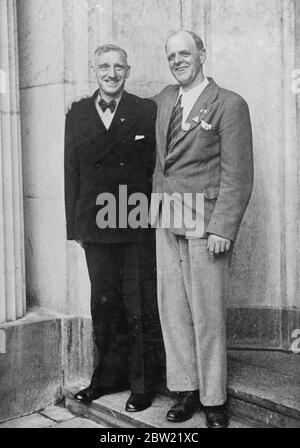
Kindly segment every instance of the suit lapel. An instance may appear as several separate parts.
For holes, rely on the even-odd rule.
[[[109,140],[109,144],[104,142],[103,149],[101,153],[101,159],[105,157],[109,153],[116,149],[121,141],[130,133],[132,129],[135,125],[137,120],[137,114],[135,109],[135,105],[132,100],[130,94],[124,91],[111,124],[107,132],[107,137]]]
[[[99,92],[97,90],[92,97],[86,100],[85,108],[81,118],[82,124],[80,142],[88,145],[94,149],[99,159],[100,160],[117,147],[120,142],[132,129],[136,123],[137,117],[134,105],[129,94],[124,91],[109,129],[107,130],[101,119],[95,106],[95,102]]]
[[[135,106],[132,101],[129,94],[124,91],[110,127],[108,131],[112,136],[115,144],[119,144],[119,138],[124,138],[124,134],[128,133],[132,129],[136,122],[137,118],[137,113],[135,109]]]
[[[186,129],[184,130],[181,129],[175,139],[173,140],[169,149],[169,152],[188,134],[201,124],[201,121],[205,119],[209,114],[213,107],[213,104],[218,96],[219,88],[215,82],[209,77],[209,84],[204,90],[196,101],[186,121]]]
[[[105,138],[107,131],[97,111],[95,104],[96,99],[98,95],[98,90],[93,95],[93,96],[87,99],[84,110],[81,117],[81,141],[83,141],[87,144],[95,145],[99,141],[99,137]]]

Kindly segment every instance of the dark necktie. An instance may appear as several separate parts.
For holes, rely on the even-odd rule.
[[[168,133],[168,147],[171,143],[176,137],[180,131],[182,126],[182,112],[183,110],[181,106],[181,100],[182,96],[180,96],[174,108],[171,116],[169,128]]]
[[[105,100],[101,98],[98,104],[103,112],[107,111],[105,110],[109,108],[112,114],[115,110],[117,104],[115,100],[111,100],[110,102],[106,102]]]

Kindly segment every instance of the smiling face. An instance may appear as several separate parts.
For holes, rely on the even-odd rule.
[[[118,51],[108,51],[95,56],[95,71],[102,98],[108,100],[118,97],[124,89],[125,83],[129,76],[130,72],[130,68],[127,64],[127,60],[124,54]]]
[[[183,88],[188,89],[192,88],[204,80],[202,66],[205,61],[205,49],[199,50],[192,36],[184,31],[171,36],[167,41],[166,48],[167,57],[170,69],[173,75]]]

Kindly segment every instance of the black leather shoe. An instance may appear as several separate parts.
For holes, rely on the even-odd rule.
[[[206,418],[206,426],[209,428],[227,428],[229,424],[229,420],[225,405],[220,405],[222,406],[208,406],[204,407],[204,411]]]
[[[129,398],[126,403],[125,410],[128,412],[139,412],[151,406],[152,402],[152,395],[149,393],[144,394],[138,393],[131,393],[130,397]]]
[[[199,398],[199,390],[194,391],[180,392],[178,401],[175,405],[171,407],[167,414],[167,420],[173,422],[182,422],[190,419],[193,415],[201,406]]]
[[[83,403],[88,403],[99,398],[99,397],[108,393],[107,389],[101,388],[95,388],[91,386],[90,386],[75,394],[74,397],[77,401],[79,401]]]

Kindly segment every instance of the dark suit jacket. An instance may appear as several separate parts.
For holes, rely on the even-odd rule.
[[[151,196],[152,178],[155,160],[155,129],[156,107],[153,101],[124,92],[109,130],[107,131],[95,107],[95,101],[98,91],[91,97],[74,104],[66,119],[65,138],[65,200],[67,224],[67,238],[90,242],[106,243],[115,242],[130,242],[143,240],[150,231],[141,229],[99,229],[96,223],[96,215],[100,208],[96,203],[97,196],[101,193],[112,193],[118,200],[119,185],[128,185],[128,196],[135,192],[141,192]],[[136,136],[145,136],[137,141]],[[117,200],[116,204],[118,209],[119,205]]]
[[[179,85],[170,85],[154,98],[158,106],[156,130],[157,148],[157,157],[153,183],[153,191],[158,193],[165,192],[169,194],[176,192],[181,193],[204,193],[205,200],[204,207],[204,225],[205,235],[212,233],[235,241],[238,230],[252,191],[253,176],[252,134],[248,106],[244,99],[236,93],[221,88],[209,77],[209,84],[204,90],[195,104],[187,120],[190,130],[180,132],[167,153],[167,137],[171,114],[179,93]],[[211,130],[205,130],[201,124],[202,120],[212,126]],[[174,233],[182,233],[175,230]]]

